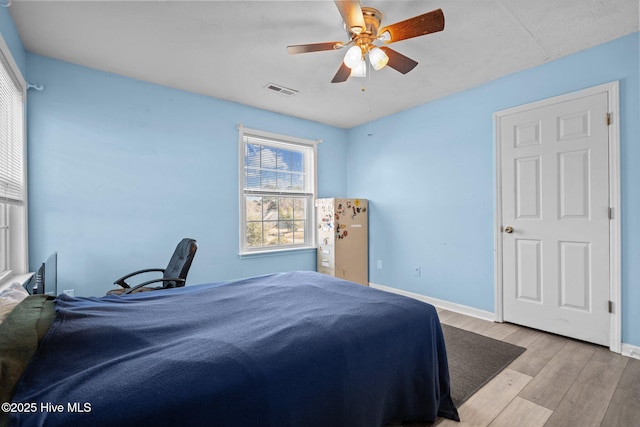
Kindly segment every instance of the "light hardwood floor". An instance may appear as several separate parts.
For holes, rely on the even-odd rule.
[[[472,426],[511,427],[557,426],[578,427],[596,426],[613,427],[625,427],[640,426],[640,361],[610,352],[607,348],[507,323],[495,323],[439,309],[440,322],[527,348],[523,354],[458,408],[461,419],[460,423],[442,419],[434,424],[440,427]]]

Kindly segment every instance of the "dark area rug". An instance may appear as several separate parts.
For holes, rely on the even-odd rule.
[[[457,408],[525,351],[527,349],[447,325],[441,324],[445,340],[450,376],[450,388],[453,401]],[[385,427],[430,427],[434,424],[422,422],[408,422],[402,423],[389,423]]]
[[[499,373],[527,349],[447,325],[442,324],[446,347],[450,374],[451,394],[454,403],[458,407],[485,384]]]

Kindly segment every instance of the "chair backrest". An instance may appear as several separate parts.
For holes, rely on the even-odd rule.
[[[197,248],[196,240],[189,238],[185,238],[180,241],[175,250],[163,275],[164,278],[177,278],[186,279],[189,270],[196,252]],[[184,282],[180,283],[172,281],[168,281],[163,283],[165,288],[172,288],[182,286],[184,286]]]

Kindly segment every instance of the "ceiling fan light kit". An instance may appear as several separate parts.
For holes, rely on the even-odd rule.
[[[346,53],[343,61],[346,66],[352,69],[356,67],[362,62],[363,58],[363,52],[359,46],[353,46],[348,49]]]
[[[360,77],[364,78],[367,74],[367,69],[365,60],[361,60],[356,66],[351,69],[351,73],[350,76],[353,77]]]
[[[377,71],[383,68],[388,64],[389,58],[383,50],[378,47],[375,47],[369,51],[369,59],[371,64],[373,68]]]
[[[381,28],[382,14],[376,9],[368,7],[361,7],[359,0],[351,1],[344,1],[334,0],[336,5],[343,19],[350,40],[346,43],[340,42],[330,42],[288,46],[286,51],[290,54],[296,54],[339,49],[347,46],[351,46],[346,53],[342,64],[331,83],[345,82],[350,76],[357,77],[366,77],[366,68],[365,57],[368,56],[370,64],[376,71],[388,66],[403,74],[407,73],[417,66],[417,62],[386,46],[379,46],[375,43],[388,44],[444,30],[444,15],[441,9],[436,10]]]

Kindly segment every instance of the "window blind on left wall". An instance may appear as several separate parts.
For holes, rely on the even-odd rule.
[[[5,203],[21,205],[24,203],[24,102],[22,88],[4,56],[0,53],[0,203]]]

